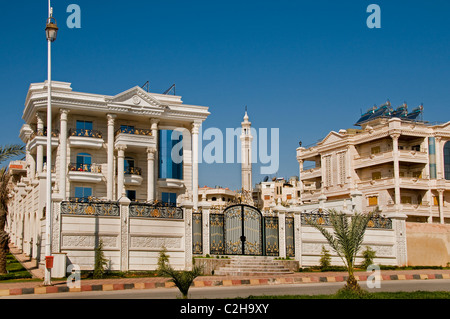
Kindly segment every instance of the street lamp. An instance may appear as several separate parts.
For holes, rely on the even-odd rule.
[[[52,119],[51,96],[51,43],[56,40],[58,28],[56,23],[56,19],[52,18],[53,10],[50,4],[50,0],[49,1],[49,17],[46,24],[46,36],[48,44],[48,81],[47,85],[48,89],[47,110],[47,168],[46,175],[47,179],[46,192],[46,232],[45,253],[46,263],[45,261],[44,285],[48,286],[51,285],[51,269],[53,266],[53,258],[51,255],[51,241],[52,203],[51,197],[52,193],[52,180],[51,176],[52,170],[52,154],[51,150],[52,134]]]
[[[51,42],[53,42],[56,40],[57,36],[58,29],[56,21],[56,19],[51,16],[47,19],[46,30],[45,28],[47,40]]]

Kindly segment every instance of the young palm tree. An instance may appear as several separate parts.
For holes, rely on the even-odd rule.
[[[9,251],[9,234],[5,231],[5,227],[7,219],[8,209],[7,205],[8,203],[8,197],[9,193],[8,184],[10,177],[8,170],[4,167],[0,169],[0,274],[4,274],[7,273],[6,266],[6,257]],[[25,146],[14,144],[12,145],[0,146],[0,163],[12,157],[19,155],[24,154],[25,150]]]
[[[346,289],[357,291],[361,290],[354,275],[354,268],[356,256],[362,245],[366,228],[369,221],[373,214],[374,213],[364,214],[360,214],[356,213],[349,218],[346,214],[335,210],[329,210],[329,219],[334,232],[334,233],[329,232],[324,226],[309,218],[306,219],[306,222],[320,231],[327,240],[331,247],[343,261],[347,269],[349,275],[347,281]]]

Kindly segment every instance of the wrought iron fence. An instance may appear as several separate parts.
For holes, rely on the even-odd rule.
[[[149,203],[131,202],[129,208],[129,213],[130,217],[158,218],[164,219],[168,219],[183,220],[183,212],[182,208],[176,206],[176,205],[169,203],[158,202],[154,203]]]
[[[192,216],[192,238],[193,250],[193,254],[202,254],[203,252],[203,236],[202,217],[202,213],[193,213]]]
[[[286,249],[286,257],[294,257],[295,255],[295,239],[294,222],[294,218],[292,217],[286,217],[285,222],[285,229]]]
[[[308,225],[308,222],[311,221],[317,224],[324,226],[332,226],[328,213],[316,211],[317,212],[305,213],[301,214],[301,221],[302,225]],[[372,217],[367,224],[367,228],[376,229],[392,229],[392,220],[377,214]]]
[[[210,214],[210,219],[209,223],[210,227],[210,253],[216,255],[222,255],[225,253],[224,238],[224,214]]]
[[[87,199],[82,199],[78,198],[67,201],[63,201],[61,204],[61,214],[65,215],[88,216],[120,216],[120,210],[119,206],[117,202],[104,202],[90,201]]]
[[[128,167],[124,170],[124,174],[127,175],[136,175],[141,176],[142,174],[142,169],[138,167]]]
[[[279,222],[278,217],[265,216],[264,219],[265,244],[265,256],[279,256]]]

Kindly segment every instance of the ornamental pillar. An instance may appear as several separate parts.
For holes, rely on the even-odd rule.
[[[147,181],[147,201],[151,202],[155,200],[155,173],[154,175],[155,167],[155,160],[156,148],[150,147],[148,148],[147,149],[147,174],[148,172]]]
[[[112,114],[107,114],[107,122],[108,126],[107,130],[108,134],[107,147],[107,200],[113,200],[114,178],[114,138],[115,140],[114,133],[114,127],[116,115]]]
[[[60,112],[60,168],[60,172],[59,181],[60,185],[59,190],[63,201],[67,200],[66,199],[66,192],[67,170],[68,166],[67,159],[67,123],[69,110],[61,109]]]
[[[124,161],[125,155],[126,145],[118,145],[116,148],[118,152],[117,161],[118,180],[117,183],[117,198],[125,197],[126,195],[124,185]]]
[[[199,147],[198,141],[199,129],[201,124],[199,123],[194,123],[193,122],[191,134],[192,132],[192,187],[194,211],[198,209],[198,161],[199,163],[198,157]]]

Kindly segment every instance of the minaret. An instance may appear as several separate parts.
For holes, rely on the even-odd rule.
[[[245,112],[244,120],[241,124],[242,128],[240,139],[241,139],[241,164],[242,186],[243,190],[251,192],[252,190],[252,149],[251,147],[253,138],[251,134],[251,122],[249,122],[249,118],[247,112],[247,108]]]

